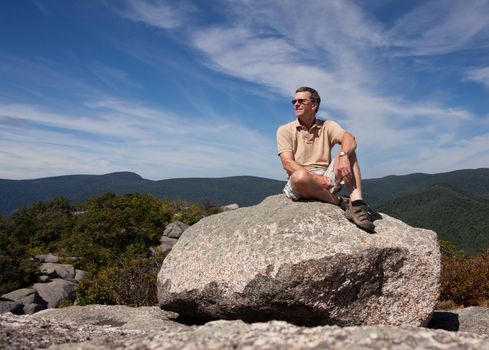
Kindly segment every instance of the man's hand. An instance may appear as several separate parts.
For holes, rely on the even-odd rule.
[[[337,170],[342,179],[348,182],[352,179],[352,171],[349,158],[346,154],[345,156],[339,156],[337,160],[338,164],[337,166]]]

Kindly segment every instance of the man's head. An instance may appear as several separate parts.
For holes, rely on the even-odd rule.
[[[294,112],[298,118],[306,122],[309,120],[314,119],[319,107],[321,99],[318,93],[315,89],[308,87],[299,87],[296,91],[293,101]]]

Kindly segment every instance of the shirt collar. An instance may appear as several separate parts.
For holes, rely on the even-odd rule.
[[[311,129],[316,128],[321,128],[323,125],[325,121],[320,119],[316,118],[316,120]],[[302,128],[306,129],[306,127],[301,124],[300,123],[298,118],[296,118],[294,122],[294,125],[296,129],[300,129]]]

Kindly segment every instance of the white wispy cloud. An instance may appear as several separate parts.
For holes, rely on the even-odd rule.
[[[124,2],[126,7],[122,12],[122,14],[133,21],[140,22],[163,29],[174,29],[182,25],[188,17],[189,13],[193,12],[196,8],[183,1],[176,2],[174,1],[166,1],[162,0],[158,1],[152,0],[127,0]]]
[[[227,4],[227,24],[196,28],[187,23],[187,35],[192,45],[204,55],[206,64],[214,70],[263,86],[281,95],[290,96],[296,87],[303,85],[313,86],[319,90],[324,100],[320,115],[338,120],[356,135],[360,143],[359,151],[366,161],[367,175],[372,176],[392,173],[434,170],[444,171],[465,166],[471,162],[455,161],[454,154],[462,154],[481,137],[477,132],[462,137],[461,126],[477,122],[477,116],[467,110],[445,106],[437,100],[412,101],[395,95],[383,87],[382,80],[389,77],[384,68],[392,57],[411,55],[431,55],[448,53],[463,49],[489,47],[489,22],[484,18],[489,11],[489,1],[448,2],[439,0],[425,2],[400,18],[389,28],[376,21],[354,2],[337,0],[324,2],[308,1],[303,2],[242,0]],[[486,83],[485,69],[470,71],[466,78]],[[479,134],[484,133],[485,128],[480,128]]]
[[[245,174],[262,175],[278,178],[281,174],[275,155],[275,146],[273,142],[258,132],[238,123],[230,123],[224,120],[202,121],[187,119],[159,109],[113,99],[87,103],[88,110],[85,116],[77,116],[47,112],[41,108],[29,105],[10,105],[0,104],[0,132],[3,136],[0,140],[0,162],[9,166],[0,168],[0,178],[17,178],[19,174],[33,174],[29,177],[79,173],[103,173],[114,171],[139,169],[140,175],[151,178],[228,176]],[[277,167],[269,166],[276,161]]]
[[[469,48],[489,48],[489,23],[486,18],[489,11],[489,0],[477,0],[455,1],[434,0],[424,2],[413,10],[402,17],[387,34],[390,45],[405,49],[403,54],[412,55],[432,55],[443,54]]]
[[[249,83],[232,86],[238,92],[253,88],[264,98],[290,97],[297,86],[306,85],[318,88],[323,100],[319,116],[337,120],[357,137],[362,168],[367,177],[423,171],[432,172],[489,164],[487,140],[489,124],[480,122],[483,117],[462,106],[453,107],[433,97],[423,95],[421,101],[406,97],[401,87],[394,93],[386,82],[410,73],[396,68],[413,56],[420,56],[429,67],[431,56],[489,47],[489,25],[485,17],[489,10],[489,0],[448,1],[438,0],[423,2],[388,26],[377,21],[355,1],[339,0],[322,1],[242,0],[209,3],[225,18],[219,21],[199,20],[198,3],[148,0],[125,0],[116,11],[131,21],[153,27],[155,31],[168,30],[186,50],[193,50],[202,65],[184,65],[166,56],[163,48],[156,49],[146,46],[140,50],[132,50],[131,55],[150,67],[164,64],[207,80],[207,68]],[[124,87],[142,89],[126,72],[102,63],[82,64],[73,69],[56,62],[0,56],[0,74],[11,76],[10,81],[18,81],[18,89],[42,92],[44,87],[76,94],[87,103],[74,106],[69,111],[25,103],[5,103],[6,98],[0,99],[0,162],[12,166],[0,168],[0,177],[14,177],[18,174],[56,175],[82,172],[87,173],[137,169],[141,175],[155,179],[188,176],[220,176],[249,174],[279,178],[284,177],[275,152],[274,130],[259,132],[236,118],[221,114],[202,96],[177,95],[187,104],[200,111],[200,115],[187,115],[114,96]],[[460,72],[456,75],[489,86],[489,68],[484,67]],[[87,72],[111,89],[111,93],[84,80]],[[26,81],[43,84],[23,84],[23,75]]]
[[[484,85],[489,88],[489,67],[485,67],[483,68],[472,69],[468,71],[467,70],[466,75],[465,74],[466,79],[480,83]]]

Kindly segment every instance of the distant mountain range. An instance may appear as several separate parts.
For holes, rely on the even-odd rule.
[[[48,200],[60,196],[66,197],[74,204],[84,201],[90,197],[107,192],[118,194],[129,193],[147,193],[159,198],[172,199],[179,199],[190,202],[201,202],[207,200],[216,205],[224,205],[237,202],[240,206],[247,206],[257,204],[266,197],[275,194],[280,193],[284,185],[284,181],[248,176],[241,176],[218,178],[183,178],[155,181],[144,179],[135,173],[127,172],[119,172],[103,175],[72,175],[51,177],[29,180],[6,180],[0,179],[0,213],[7,216],[19,207],[28,205],[34,202]]]
[[[489,212],[489,168],[480,168],[433,174],[425,174],[419,173],[400,176],[389,176],[381,178],[364,180],[363,185],[364,194],[370,206],[402,220],[414,226],[434,229],[439,234],[439,238],[450,241],[458,247],[471,253],[484,251],[489,248],[489,215],[485,214]],[[29,205],[36,201],[44,201],[60,196],[68,198],[75,204],[96,195],[108,192],[119,194],[126,193],[147,193],[159,198],[178,199],[190,202],[198,202],[209,201],[216,205],[236,203],[242,206],[255,205],[266,197],[281,192],[285,182],[276,180],[249,176],[241,176],[218,178],[184,178],[155,181],[144,179],[135,173],[127,172],[120,172],[103,175],[72,175],[26,180],[0,180],[0,214],[9,215],[18,207]]]

